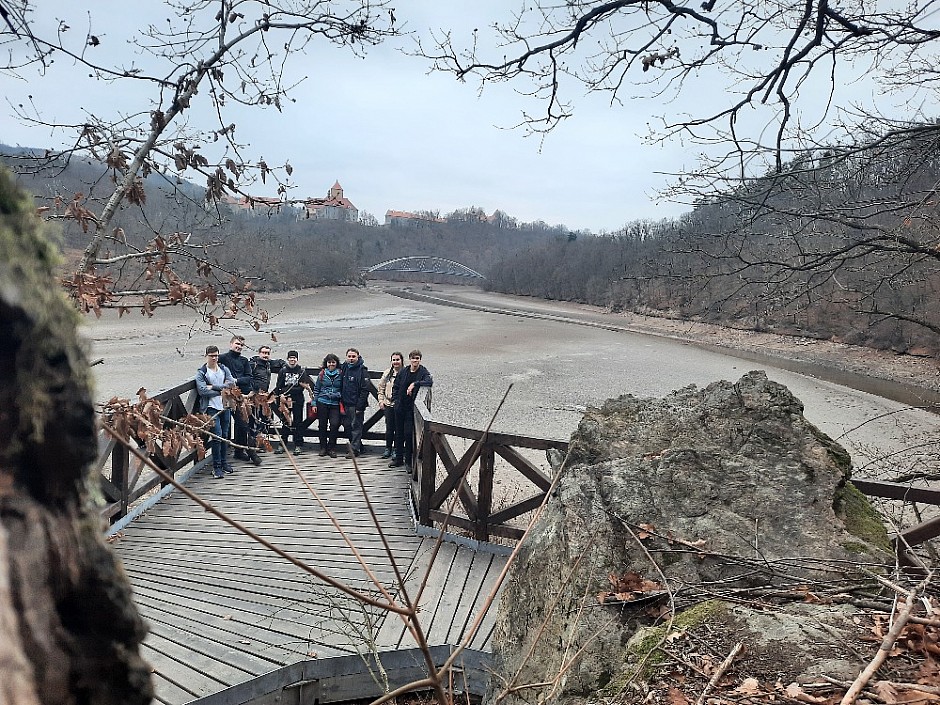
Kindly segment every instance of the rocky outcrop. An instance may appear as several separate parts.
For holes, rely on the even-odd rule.
[[[90,510],[89,496],[92,480],[89,466],[97,449],[87,361],[76,336],[77,315],[64,299],[52,273],[57,257],[54,248],[39,235],[39,222],[32,202],[16,190],[8,174],[0,170],[0,327],[3,341],[0,356],[0,526],[0,704],[144,704],[151,699],[150,670],[137,651],[146,630],[130,598],[130,588],[118,563],[102,540],[97,515]]]
[[[782,385],[769,381],[763,372],[751,372],[735,383],[719,382],[702,389],[688,387],[659,400],[623,396],[587,412],[572,438],[557,490],[523,550],[502,595],[495,639],[501,674],[494,689],[510,694],[503,702],[551,700],[564,694],[588,694],[622,681],[648,649],[651,624],[718,621],[759,652],[759,638],[774,641],[770,623],[748,635],[745,626],[760,623],[740,607],[713,598],[731,595],[799,594],[809,586],[838,586],[862,559],[868,563],[889,560],[885,530],[863,497],[847,481],[851,470],[848,453],[804,419],[802,404]],[[814,617],[830,635],[852,627],[844,609],[827,607]],[[786,649],[793,651],[793,663],[806,663],[804,643],[792,634],[779,638],[777,662],[784,662]],[[838,664],[838,655],[828,652],[823,658]]]

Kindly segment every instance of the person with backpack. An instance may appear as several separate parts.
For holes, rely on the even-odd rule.
[[[317,410],[320,452],[319,456],[337,457],[336,448],[340,422],[340,407],[342,396],[342,373],[339,367],[339,358],[334,354],[327,354],[323,360],[322,368],[315,381],[313,395]]]

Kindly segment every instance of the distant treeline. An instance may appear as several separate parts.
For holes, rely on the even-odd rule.
[[[359,282],[361,268],[410,254],[451,258],[483,273],[493,291],[588,303],[612,309],[715,323],[734,327],[835,340],[902,352],[933,353],[940,351],[940,245],[935,194],[940,178],[940,144],[933,144],[932,130],[925,136],[873,140],[869,145],[798,155],[782,169],[717,196],[704,195],[690,212],[675,220],[633,222],[616,232],[597,236],[543,223],[520,223],[502,211],[489,218],[473,206],[443,216],[431,211],[425,220],[408,228],[298,219],[295,211],[248,215],[204,202],[204,190],[189,183],[167,183],[159,173],[146,179],[146,204],[126,207],[116,222],[130,241],[142,246],[157,233],[188,232],[203,257],[254,281],[256,289],[279,290]],[[110,174],[82,161],[33,174],[14,158],[20,182],[45,205],[78,192],[93,201],[110,194]],[[84,247],[85,235],[74,221],[62,220],[62,239],[67,251]],[[192,275],[195,265],[180,262],[175,265],[183,275]]]
[[[940,353],[940,228],[936,192],[940,179],[940,147],[931,133],[925,136],[907,134],[896,140],[886,139],[846,149],[803,154],[786,164],[783,172],[750,181],[731,193],[703,199],[691,212],[676,220],[632,223],[615,233],[596,237],[555,238],[507,255],[486,270],[488,288],[494,291],[582,302],[618,310],[709,322],[741,328],[812,337],[918,354]]]
[[[410,255],[437,256],[453,259],[481,272],[509,254],[557,236],[570,236],[564,226],[550,226],[542,222],[521,223],[501,211],[488,218],[480,208],[468,207],[443,216],[435,212],[422,212],[426,218],[412,225],[389,227],[345,222],[299,219],[300,209],[286,207],[280,212],[269,212],[260,207],[254,212],[234,211],[222,203],[206,204],[203,189],[188,182],[169,181],[162,174],[151,174],[145,181],[146,200],[140,207],[127,203],[113,224],[131,244],[142,247],[157,234],[188,233],[198,255],[254,282],[257,290],[282,290],[359,282],[361,269],[390,259]],[[40,150],[16,150],[0,146],[0,159],[15,170],[20,185],[37,197],[37,205],[54,206],[56,197],[66,204],[78,193],[91,210],[97,210],[113,189],[112,174],[98,166],[77,159],[39,166]],[[75,220],[58,219],[62,244],[67,251],[84,249],[87,236]],[[197,264],[178,261],[173,265],[182,276],[192,276]]]

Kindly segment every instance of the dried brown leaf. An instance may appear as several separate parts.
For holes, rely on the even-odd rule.
[[[754,695],[761,692],[760,684],[758,679],[752,677],[748,677],[733,692],[745,695]]]

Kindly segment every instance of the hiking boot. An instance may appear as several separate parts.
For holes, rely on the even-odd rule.
[[[255,466],[260,466],[262,462],[258,454],[253,450],[247,451],[247,459],[251,461]]]
[[[225,476],[225,472],[221,469],[216,467],[213,471],[213,476],[215,479],[219,479],[224,477]]]
[[[356,455],[355,451],[350,450],[343,456],[347,459],[353,459]]]
[[[387,448],[386,448],[381,456],[382,459],[388,459],[392,457],[392,453],[391,449]]]
[[[405,464],[403,460],[400,458],[394,458],[388,465],[389,468],[399,467],[403,466]]]
[[[334,449],[330,449],[327,453],[330,458],[336,458],[337,454],[335,450]]]
[[[303,454],[304,450],[303,447],[298,446],[293,449],[293,455],[297,456]]]
[[[324,457],[328,455],[328,450],[325,448],[321,448],[319,452],[319,457]]]
[[[283,446],[279,445],[274,447],[274,453],[276,454],[283,454],[286,452]]]

